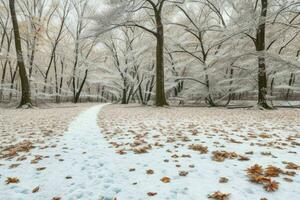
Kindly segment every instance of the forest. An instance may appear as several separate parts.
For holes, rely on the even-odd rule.
[[[190,200],[299,200],[300,188],[300,0],[0,0],[0,200]]]
[[[170,104],[191,104],[213,106],[227,106],[233,101],[243,100],[256,101],[260,107],[270,109],[274,107],[273,101],[293,101],[299,99],[299,65],[300,46],[299,37],[300,25],[299,2],[288,0],[255,1],[251,0],[236,1],[230,0],[160,1],[104,1],[100,3],[92,0],[17,0],[13,9],[6,0],[2,0],[0,22],[1,27],[0,34],[1,77],[0,98],[1,102],[16,102],[21,100],[21,104],[37,104],[47,102],[115,102],[124,104],[136,103],[161,106]],[[19,28],[14,32],[14,26]],[[11,15],[11,8],[15,14]]]

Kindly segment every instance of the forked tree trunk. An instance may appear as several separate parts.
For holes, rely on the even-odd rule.
[[[19,73],[21,81],[22,93],[21,101],[19,105],[19,107],[22,107],[24,105],[28,105],[26,106],[30,107],[32,106],[31,99],[30,87],[29,82],[26,71],[23,57],[22,53],[22,49],[20,36],[17,18],[15,8],[15,0],[9,0],[9,4],[14,33],[15,42],[15,46],[17,55],[17,61],[19,69]]]
[[[256,49],[259,54],[258,59],[258,106],[259,106],[265,109],[270,109],[272,108],[268,105],[266,97],[267,93],[267,82],[266,64],[264,52],[266,48],[265,47],[265,37],[266,21],[268,4],[268,0],[261,0],[261,9],[260,22],[259,26],[257,30],[256,45]]]

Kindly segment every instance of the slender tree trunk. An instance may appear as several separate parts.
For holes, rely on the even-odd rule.
[[[32,103],[31,102],[31,97],[29,81],[27,75],[23,57],[22,52],[21,40],[19,30],[17,18],[15,8],[15,0],[9,0],[9,4],[14,33],[15,41],[15,46],[17,54],[17,61],[19,68],[20,79],[21,79],[22,94],[21,103],[20,101],[19,107],[23,106],[24,105],[31,107]]]
[[[258,56],[258,105],[263,108],[266,109],[270,109],[272,108],[268,105],[266,97],[267,93],[267,78],[265,58],[264,54],[265,48],[265,39],[266,21],[268,4],[268,0],[261,0],[261,11],[260,22],[259,26],[257,30],[256,47],[257,52],[261,55]]]
[[[161,20],[161,16],[158,14],[156,14],[157,32],[156,38],[157,38],[156,58],[156,103],[155,101],[156,106],[161,106],[168,105],[165,95],[164,78],[164,30],[163,25]]]
[[[289,86],[290,88],[292,86],[295,75],[294,73],[291,73],[289,81]],[[291,89],[289,88],[287,91],[285,99],[288,100],[289,98],[289,94],[290,96]]]
[[[84,78],[77,93],[76,94],[74,101],[74,103],[78,103],[82,90],[87,78],[88,73],[88,69],[87,71],[86,69]]]

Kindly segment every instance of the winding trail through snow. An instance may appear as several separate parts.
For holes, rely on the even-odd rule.
[[[59,141],[56,148],[48,148],[44,150],[36,149],[31,152],[32,158],[28,157],[27,161],[22,161],[22,165],[14,169],[1,169],[2,175],[0,189],[0,200],[49,200],[55,197],[61,197],[62,199],[75,200],[79,199],[88,200],[101,199],[103,196],[106,199],[112,199],[116,193],[120,192],[120,188],[111,186],[114,179],[114,173],[109,173],[111,168],[108,161],[114,161],[112,150],[108,148],[106,142],[101,136],[97,122],[98,114],[104,105],[99,105],[88,109],[82,113],[70,124],[69,129]],[[4,179],[3,174],[7,177],[17,177],[21,180],[19,184],[3,185]],[[35,157],[32,155],[42,155],[50,158],[45,158],[35,165],[30,164],[30,160]],[[40,190],[36,193],[32,193],[32,189],[39,186]],[[35,169],[41,167],[46,167],[46,169],[41,171]],[[106,191],[104,195],[101,191]],[[69,175],[70,179],[66,179]]]

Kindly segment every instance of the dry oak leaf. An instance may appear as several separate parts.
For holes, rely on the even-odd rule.
[[[220,177],[219,182],[220,183],[226,183],[230,180],[226,177]]]
[[[150,169],[145,172],[149,175],[154,174],[154,171],[151,169]]]
[[[270,181],[270,182],[265,184],[264,187],[264,189],[268,192],[273,192],[277,190],[278,190],[279,186],[279,183],[275,181]]]
[[[212,155],[212,160],[219,162],[223,162],[226,159],[233,159],[238,157],[237,153],[233,152],[221,151],[216,151],[212,152],[213,156]]]
[[[264,139],[267,138],[271,138],[272,136],[266,133],[262,133],[258,136]]]
[[[53,197],[52,200],[61,200],[61,197]]]
[[[133,151],[135,154],[139,154],[148,153],[147,149],[148,151],[148,148],[146,147],[142,147],[144,148],[134,148]]]
[[[147,195],[150,196],[154,196],[158,194],[155,192],[148,192]]]
[[[187,176],[188,174],[188,172],[184,171],[180,171],[179,174],[179,176]]]
[[[32,193],[34,193],[38,192],[40,188],[39,187],[38,185],[37,187],[35,187],[32,191]]]
[[[288,176],[295,176],[296,174],[296,172],[292,171],[285,171],[281,173]]]
[[[127,153],[123,150],[117,150],[116,153],[122,155],[126,154]]]
[[[20,182],[18,178],[14,177],[8,177],[6,181],[5,181],[7,185],[10,184],[15,184]]]
[[[263,174],[263,170],[262,166],[261,166],[257,164],[253,165],[255,166],[252,166],[246,170],[248,174],[257,175],[262,175]]]
[[[288,162],[286,168],[287,169],[291,169],[296,170],[300,169],[300,166],[292,162]]]
[[[172,180],[168,177],[164,177],[160,180],[164,183],[168,183]]]
[[[272,180],[270,178],[259,175],[249,175],[250,180],[251,182],[263,184],[264,183],[268,183]]]
[[[46,169],[46,167],[40,167],[35,170],[39,171],[42,171]]]
[[[218,200],[228,200],[230,195],[230,193],[223,193],[219,191],[213,193],[207,196],[210,198],[212,198]]]
[[[265,169],[264,174],[265,176],[272,177],[278,177],[279,175],[282,171],[281,169],[273,166],[269,166]]]
[[[203,146],[200,144],[193,144],[189,146],[189,150],[190,149],[194,151],[201,152],[199,153],[204,154],[208,153],[208,147]]]
[[[239,159],[237,160],[242,161],[249,161],[251,159],[249,157],[245,156],[239,155]]]
[[[9,169],[17,168],[20,164],[11,164],[9,167]]]

